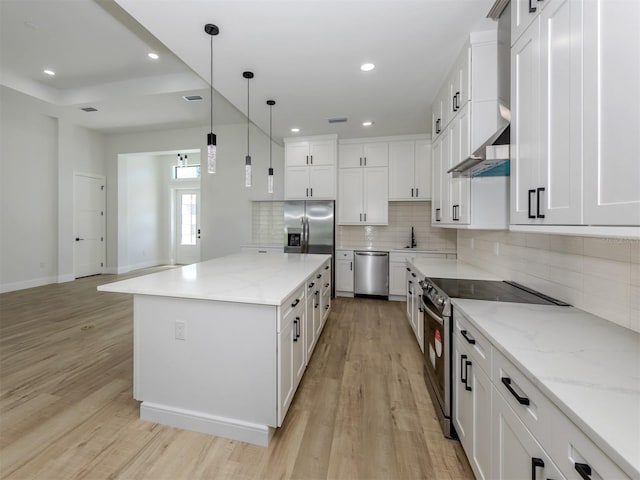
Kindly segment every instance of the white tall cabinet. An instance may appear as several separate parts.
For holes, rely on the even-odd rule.
[[[423,201],[432,199],[431,176],[431,141],[427,138],[415,140],[411,139],[394,141],[389,142],[389,201],[397,200],[406,201],[416,200]]]
[[[285,138],[285,199],[314,199],[323,200],[336,198],[337,135],[326,135],[317,137],[297,138]]]

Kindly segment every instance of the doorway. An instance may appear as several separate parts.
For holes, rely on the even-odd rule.
[[[77,278],[104,273],[106,257],[105,236],[105,210],[106,200],[105,177],[74,173],[74,276]]]
[[[200,261],[200,193],[199,189],[177,189],[175,192],[175,220],[174,231],[176,236],[175,240],[176,252],[176,264],[192,264]]]

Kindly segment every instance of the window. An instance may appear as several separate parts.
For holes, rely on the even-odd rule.
[[[177,166],[173,166],[173,178],[177,180],[186,179],[195,179],[200,178],[200,165],[189,165],[181,166],[175,165]]]
[[[180,240],[180,245],[196,245],[197,213],[197,195],[194,193],[183,193],[181,196],[181,203],[180,207],[181,211]]]

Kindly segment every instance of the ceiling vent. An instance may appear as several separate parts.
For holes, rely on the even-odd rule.
[[[341,117],[337,118],[332,118],[328,119],[328,123],[332,124],[335,123],[343,123],[347,122],[347,118],[345,117]]]
[[[199,101],[203,100],[203,97],[199,95],[186,95],[182,97],[184,98],[183,99],[189,102],[195,101]]]
[[[96,108],[92,107],[85,107],[80,109],[84,111],[85,112],[94,112],[99,111]]]

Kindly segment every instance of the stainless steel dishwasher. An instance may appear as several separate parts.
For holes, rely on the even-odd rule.
[[[354,251],[354,295],[361,295],[388,297],[389,277],[388,273],[389,269],[388,252],[378,251]]]

